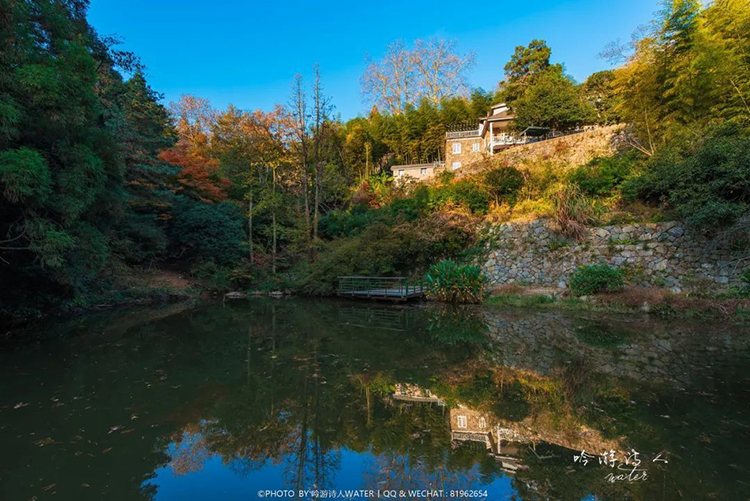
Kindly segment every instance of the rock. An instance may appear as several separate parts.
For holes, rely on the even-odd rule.
[[[667,233],[673,237],[678,238],[684,235],[684,229],[680,226],[675,226],[666,231],[668,232]]]
[[[243,292],[229,292],[224,294],[224,298],[227,299],[244,299],[248,297],[247,293]]]

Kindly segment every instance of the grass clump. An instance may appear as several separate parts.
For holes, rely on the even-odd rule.
[[[570,281],[570,287],[573,293],[579,296],[583,296],[603,292],[614,292],[624,289],[624,282],[622,272],[617,269],[603,264],[597,265],[581,266],[572,275]]]
[[[487,304],[503,306],[522,307],[536,307],[551,304],[556,302],[556,298],[541,294],[531,294],[527,295],[517,294],[503,294],[501,295],[494,295],[488,298],[486,302]]]
[[[431,295],[444,302],[453,303],[480,303],[485,295],[487,279],[479,267],[470,265],[461,265],[449,260],[444,260],[430,267],[426,277],[427,284]]]

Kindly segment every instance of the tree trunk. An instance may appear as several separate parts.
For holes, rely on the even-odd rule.
[[[320,192],[320,162],[317,162],[315,169],[315,180],[314,203],[313,233],[313,241],[317,240],[318,236],[319,216]]]
[[[306,157],[302,160],[303,176],[304,202],[305,222],[306,234],[305,239],[309,252],[310,246],[311,224],[310,215],[309,170]],[[305,150],[303,147],[303,156],[307,157]]]
[[[248,225],[249,231],[248,236],[249,254],[250,264],[253,265],[254,263],[253,233],[253,196],[251,192],[248,202]]]
[[[275,276],[276,272],[277,243],[276,205],[276,201],[275,197],[276,193],[276,171],[274,166],[272,173],[272,192],[273,198],[272,221],[272,272]]]

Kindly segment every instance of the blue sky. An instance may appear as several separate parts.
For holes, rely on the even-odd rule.
[[[170,102],[187,93],[208,98],[215,107],[224,108],[230,103],[244,109],[271,109],[275,103],[286,103],[294,74],[310,75],[313,64],[320,63],[325,90],[344,120],[362,114],[368,109],[360,93],[359,78],[364,69],[366,54],[377,60],[391,41],[401,39],[406,41],[433,36],[455,39],[461,51],[475,51],[478,61],[469,78],[472,86],[494,89],[515,46],[524,45],[534,38],[544,38],[551,47],[553,62],[564,62],[568,72],[580,81],[593,72],[610,67],[598,55],[607,43],[618,39],[627,40],[636,28],[650,20],[659,7],[658,0],[540,0],[524,2],[408,1],[336,1],[144,0],[92,0],[89,15],[90,22],[101,34],[118,34],[125,39],[124,49],[135,51],[146,65],[150,84]]]

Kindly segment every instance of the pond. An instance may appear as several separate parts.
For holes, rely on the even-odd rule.
[[[0,355],[0,499],[140,499],[175,500],[337,497],[341,499],[517,499],[608,500],[749,499],[750,491],[750,341],[747,331],[737,326],[538,311],[428,305],[393,306],[362,302],[266,298],[224,303],[182,304],[86,315],[39,328],[3,345]]]

